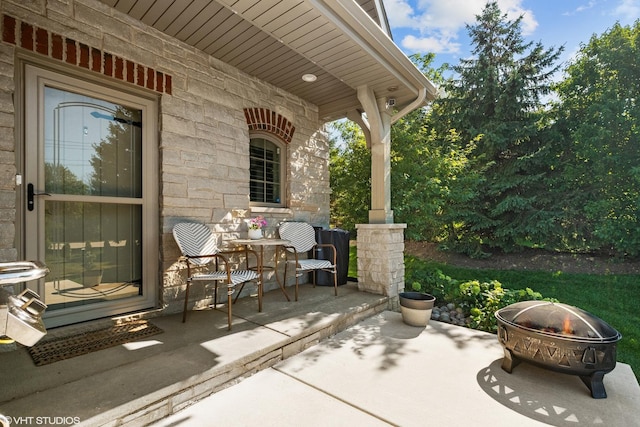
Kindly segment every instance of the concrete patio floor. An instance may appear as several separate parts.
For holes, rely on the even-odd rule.
[[[192,311],[186,324],[181,323],[179,314],[149,319],[165,332],[140,342],[122,345],[40,367],[34,365],[25,349],[0,354],[0,413],[6,417],[30,417],[34,426],[38,417],[56,421],[71,420],[82,426],[246,426],[431,425],[520,426],[548,425],[563,426],[634,426],[640,411],[640,387],[629,365],[620,363],[603,379],[609,398],[594,400],[578,377],[551,372],[523,362],[509,375],[500,368],[502,349],[494,335],[432,321],[426,329],[406,326],[397,312],[385,311],[386,298],[358,291],[354,283],[340,287],[337,299],[331,288],[302,286],[299,302],[287,302],[278,289],[265,294],[263,313],[257,313],[257,302],[251,298],[240,299],[233,309],[234,323],[232,332],[226,330],[226,312],[217,310]]]
[[[208,398],[153,425],[162,427],[213,426],[372,426],[385,425],[408,426],[554,426],[588,426],[626,427],[640,425],[640,388],[629,366],[621,363],[604,378],[607,399],[593,399],[587,387],[575,376],[556,373],[522,362],[510,375],[501,369],[502,348],[494,335],[432,321],[425,330],[404,325],[399,313],[386,311],[365,320],[305,351]],[[240,409],[241,402],[252,402]]]

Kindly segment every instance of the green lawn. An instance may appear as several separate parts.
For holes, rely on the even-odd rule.
[[[555,298],[561,302],[581,308],[603,319],[622,334],[622,338],[618,345],[618,361],[629,364],[640,381],[640,312],[637,307],[640,300],[640,275],[602,275],[555,273],[505,270],[482,270],[462,268],[433,262],[421,261],[431,267],[439,269],[445,274],[455,279],[463,281],[475,279],[482,281],[497,280],[507,289],[524,289],[529,288],[540,293],[545,297]],[[355,264],[355,247],[352,247],[350,261]],[[409,276],[411,272],[407,271],[404,276]],[[358,273],[353,272],[353,278]]]
[[[555,298],[561,302],[581,308],[603,319],[622,334],[622,339],[618,344],[618,361],[629,364],[640,379],[640,313],[637,307],[640,300],[640,275],[597,275],[495,270],[477,270],[461,268],[440,264],[432,264],[444,273],[456,279],[465,280],[473,279],[486,280],[494,279],[500,281],[505,288],[516,289],[530,288],[546,297]]]

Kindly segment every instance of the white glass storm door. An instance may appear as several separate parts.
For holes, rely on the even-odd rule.
[[[154,306],[156,299],[158,244],[156,110],[155,101],[77,79],[33,66],[25,65],[25,152],[25,172],[23,181],[25,238],[24,243],[27,258],[43,261],[50,270],[50,274],[33,286],[48,306],[44,316],[47,328],[130,312]]]

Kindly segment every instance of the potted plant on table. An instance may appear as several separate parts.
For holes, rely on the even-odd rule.
[[[248,235],[250,239],[260,239],[263,237],[263,233],[262,228],[268,224],[262,215],[256,217],[249,220],[248,229]]]

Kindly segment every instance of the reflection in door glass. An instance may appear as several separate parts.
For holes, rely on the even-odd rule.
[[[55,197],[43,199],[44,211],[45,263],[51,271],[45,280],[45,301],[50,310],[62,309],[142,295],[142,187],[142,111],[87,96],[45,86],[44,107],[44,191]],[[114,203],[113,197],[120,197],[121,203]]]
[[[45,86],[45,133],[44,149],[45,171],[45,189],[47,193],[126,197],[141,197],[142,180],[141,167],[141,132],[142,128],[141,111],[90,97]]]
[[[45,291],[45,300],[51,310],[142,295],[142,277],[140,260],[142,256],[141,237],[141,207],[137,205],[129,205],[71,202],[59,202],[45,201],[45,221],[46,237],[45,262],[51,272],[46,276]]]

